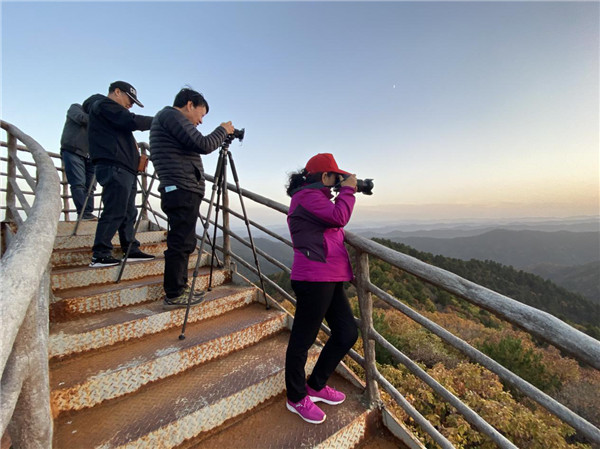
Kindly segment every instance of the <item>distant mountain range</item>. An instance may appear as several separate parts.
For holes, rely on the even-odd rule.
[[[595,303],[600,304],[600,232],[543,231],[494,229],[485,231],[484,229],[445,228],[443,229],[399,231],[388,231],[385,238],[395,242],[403,243],[419,251],[465,260],[490,260],[541,276],[569,290],[580,294]],[[278,241],[260,237],[255,239],[256,245],[289,267],[292,261],[293,255],[291,248]],[[402,233],[428,233],[438,235],[456,235],[448,238],[435,237],[401,237]],[[279,268],[265,261],[261,261],[261,269],[267,275],[279,272]],[[234,241],[234,251],[241,254],[246,258],[252,256],[249,249]],[[379,237],[382,233],[379,227],[377,235],[369,235],[374,231],[364,230],[357,232],[366,237]],[[578,222],[579,226],[588,226]],[[538,227],[544,224],[534,224]],[[551,227],[553,223],[546,223]]]
[[[481,260],[491,260],[542,276],[570,290],[581,294],[596,303],[600,303],[600,232],[577,232],[561,231],[549,232],[524,230],[516,231],[497,229],[482,234],[468,237],[441,238],[421,237],[391,238],[390,240],[406,244],[420,251],[466,260],[474,259]]]
[[[472,259],[491,260],[523,269],[541,264],[552,264],[564,266],[572,266],[584,264],[600,260],[600,233],[594,232],[577,232],[559,231],[553,232],[531,231],[516,231],[497,229],[476,236],[447,238],[413,237],[401,238],[390,238],[390,240],[406,244],[418,250],[466,260]]]

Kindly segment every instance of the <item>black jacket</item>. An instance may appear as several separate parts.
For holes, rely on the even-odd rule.
[[[74,153],[86,158],[89,156],[88,145],[88,137],[87,133],[88,115],[83,109],[81,105],[76,103],[71,105],[68,110],[66,119],[61,138],[61,151],[66,151]]]
[[[101,94],[94,94],[83,103],[83,110],[89,114],[88,133],[90,155],[94,164],[107,164],[121,167],[133,173],[137,173],[140,154],[132,131],[137,130],[143,131],[150,129],[151,122],[153,117],[136,115],[130,112],[125,108],[111,99]]]
[[[227,131],[219,125],[210,135],[203,136],[189,120],[177,109],[167,106],[157,113],[152,122],[150,133],[150,158],[159,177],[160,183],[159,190],[162,192],[166,186],[176,186],[181,189],[198,193],[204,195],[205,187],[203,166],[200,154],[209,154],[218,148],[223,142],[227,136]]]

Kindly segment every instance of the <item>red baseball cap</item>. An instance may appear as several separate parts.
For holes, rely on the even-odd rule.
[[[342,174],[352,175],[348,172],[340,169],[339,168],[332,154],[328,153],[320,153],[310,158],[305,167],[308,173],[331,172]]]

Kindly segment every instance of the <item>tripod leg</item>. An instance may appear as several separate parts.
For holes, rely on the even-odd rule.
[[[213,238],[211,246],[211,256],[210,263],[209,280],[208,284],[207,291],[211,291],[212,287],[212,281],[214,265],[214,262],[216,247],[217,228],[220,206],[220,201],[222,192],[220,184],[218,188],[217,198],[217,202],[215,208],[215,216],[214,227]]]
[[[217,185],[220,181],[224,165],[223,161],[225,157],[226,148],[223,146],[220,153],[215,174],[215,182],[213,183],[210,201],[202,236],[197,253],[198,254],[193,275],[192,283],[190,289],[186,310],[182,327],[182,331],[179,337],[180,340],[185,339],[185,333],[191,305],[191,301],[194,291],[196,281],[201,260],[202,253],[207,238],[210,219],[217,189]]]
[[[231,166],[232,172],[239,197],[240,204],[242,208],[244,220],[247,229],[250,242],[253,254],[255,265],[257,269],[259,279],[265,302],[266,310],[270,309],[270,305],[267,298],[262,275],[254,241],[251,232],[250,224],[244,203],[240,185],[237,173],[233,159],[232,154],[228,152],[229,161]]]
[[[211,254],[209,277],[209,280],[207,290],[211,292],[212,286],[212,282],[214,267],[214,260],[216,253],[216,243],[218,223],[219,212],[221,208],[221,202],[222,194],[225,190],[227,188],[226,183],[226,178],[227,160],[224,156],[223,164],[221,172],[221,176],[218,180],[216,210],[214,224],[214,229]]]
[[[133,240],[135,240],[135,234],[136,236],[143,215],[143,211],[146,209],[152,187],[157,175],[156,176],[156,172],[152,177],[150,185],[145,193],[142,186],[143,195],[142,200],[142,206],[138,217],[134,227]],[[130,253],[133,241],[129,243],[129,244],[123,258],[120,269],[117,279],[114,283],[119,283],[121,279],[128,257]],[[137,182],[141,185],[138,178]]]

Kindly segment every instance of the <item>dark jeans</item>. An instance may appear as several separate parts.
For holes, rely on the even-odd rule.
[[[341,360],[352,347],[358,338],[358,330],[348,301],[343,288],[343,282],[316,282],[296,281],[292,280],[291,285],[297,299],[296,311],[286,355],[285,374],[287,397],[291,402],[298,402],[306,396],[305,384],[316,390],[321,390]],[[323,318],[326,319],[332,334],[323,348],[311,375],[306,382],[305,367],[309,349],[316,339]]]
[[[77,211],[78,216],[80,214],[90,185],[92,181],[94,173],[94,166],[90,159],[65,150],[61,150],[61,155],[64,165],[66,175],[71,191],[71,195]],[[94,208],[94,198],[92,193],[85,208],[84,217],[87,218],[91,216]],[[95,186],[92,191],[95,190]]]
[[[102,195],[103,209],[97,225],[93,249],[93,257],[110,257],[113,248],[111,240],[118,230],[121,248],[126,251],[129,244],[133,242],[132,253],[139,249],[140,242],[134,239],[134,225],[137,213],[135,205],[135,199],[137,191],[136,175],[122,168],[110,165],[98,164],[95,168],[97,180],[103,187]]]
[[[167,298],[174,298],[180,295],[187,284],[188,278],[188,268],[189,256],[195,250],[197,241],[195,229],[202,195],[186,190],[178,189],[173,191],[161,193],[161,208],[168,217],[167,249],[164,253],[165,258],[164,281],[164,288]]]

